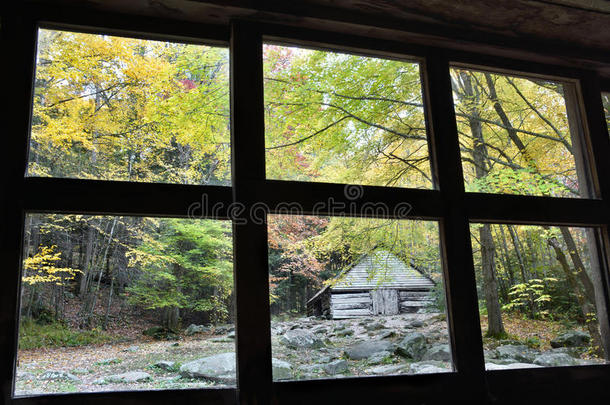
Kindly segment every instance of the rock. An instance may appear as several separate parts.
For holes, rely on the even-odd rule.
[[[314,364],[310,365],[302,365],[298,367],[298,371],[303,374],[306,375],[313,375],[319,373],[320,373],[324,370],[323,368],[324,364]]]
[[[348,364],[346,360],[339,359],[331,362],[323,366],[325,372],[330,375],[333,375],[346,372],[348,369]]]
[[[568,355],[577,359],[581,359],[580,358],[579,348],[567,347],[562,347],[558,348],[554,348],[547,351],[545,352],[548,353],[564,353]]]
[[[133,346],[131,346],[121,351],[126,352],[137,352],[139,350],[139,346],[135,345]]]
[[[173,331],[163,327],[159,326],[155,326],[145,330],[142,333],[147,336],[149,336],[155,339],[162,340],[160,339],[169,340],[175,340],[180,337]]]
[[[504,345],[496,348],[497,357],[500,359],[510,358],[511,359],[515,359],[520,362],[525,363],[532,363],[539,352],[531,349],[524,345]]]
[[[273,358],[272,359],[272,372],[273,378],[277,380],[288,379],[292,378],[292,365],[288,362]]]
[[[37,379],[44,380],[66,380],[76,382],[80,382],[79,378],[72,374],[67,372],[56,370],[49,370],[42,373]]]
[[[590,334],[580,331],[569,331],[557,337],[550,341],[551,347],[555,348],[564,347],[580,347],[587,346],[591,339]]]
[[[351,359],[356,360],[366,359],[377,353],[382,352],[395,352],[395,345],[390,342],[383,340],[385,341],[368,341],[361,343],[356,344],[349,347],[344,351],[347,357]]]
[[[16,374],[16,379],[23,380],[31,380],[35,379],[35,375],[33,373],[24,371],[17,371]]]
[[[344,337],[353,335],[354,333],[355,332],[351,329],[342,329],[335,332],[336,336],[340,337]]]
[[[405,325],[405,327],[410,329],[413,328],[419,328],[424,326],[425,325],[423,321],[419,320],[412,320]]]
[[[385,328],[385,325],[383,323],[379,322],[373,322],[375,323],[371,323],[364,325],[364,327],[367,331],[371,331],[383,329]]]
[[[406,335],[398,345],[396,351],[400,355],[404,357],[410,358],[416,361],[421,360],[426,351],[427,344],[426,343],[426,337],[422,333],[414,332]]]
[[[312,329],[311,331],[316,334],[324,334],[328,332],[328,328],[324,326],[320,325]]]
[[[552,353],[546,352],[541,354],[534,359],[533,363],[540,366],[548,367],[571,366],[579,364],[576,359],[565,353]]]
[[[423,356],[423,360],[435,360],[449,362],[453,359],[452,358],[451,351],[449,345],[443,344],[438,344],[433,346],[429,349],[426,352]]]
[[[86,374],[90,373],[90,370],[85,368],[76,368],[70,371],[72,372],[70,373],[75,374]]]
[[[162,360],[164,361],[159,361],[154,364],[154,368],[155,367],[168,371],[173,371],[174,367],[175,369],[176,363],[173,361],[168,361]]]
[[[491,363],[499,365],[504,365],[516,363],[520,363],[515,359],[510,358],[507,358],[503,359],[485,359],[490,363]]]
[[[410,366],[410,373],[415,374],[422,374],[443,373],[450,372],[451,370],[450,366],[440,361],[424,361],[422,362],[412,363]]]
[[[387,339],[396,336],[396,334],[395,332],[391,330],[389,330],[382,332],[378,337],[378,339]]]
[[[210,331],[210,328],[206,326],[202,325],[191,324],[186,328],[185,333],[186,336],[191,336],[198,333],[205,333]]]
[[[383,351],[376,353],[369,357],[366,362],[369,365],[376,365],[388,362],[392,357],[392,353],[388,351]]]
[[[187,378],[201,378],[217,382],[234,383],[236,378],[236,357],[234,352],[227,352],[194,360],[184,364],[180,368],[180,376]]]
[[[280,342],[288,347],[293,349],[306,348],[310,349],[313,348],[319,348],[325,345],[324,344],[321,339],[311,332],[304,330],[288,330],[284,335],[280,337]]]
[[[517,362],[509,364],[501,365],[503,364],[489,363],[485,363],[485,366],[486,370],[497,370],[512,369],[535,368],[539,368],[540,366],[534,364],[526,363],[520,363]]]
[[[235,339],[235,331],[232,331],[227,334],[226,338],[231,339]]]
[[[364,370],[368,374],[384,375],[399,374],[407,369],[408,365],[404,364],[399,364],[395,365],[384,365]]]
[[[104,377],[105,382],[114,383],[129,383],[144,382],[149,381],[153,378],[148,373],[140,371],[133,371],[125,373]]]

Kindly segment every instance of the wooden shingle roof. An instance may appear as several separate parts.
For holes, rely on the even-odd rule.
[[[412,289],[423,288],[429,289],[435,283],[413,267],[409,266],[403,261],[393,254],[384,250],[378,250],[370,254],[363,256],[354,266],[337,277],[337,281],[330,288],[334,291],[343,291],[384,288],[395,288],[399,289],[408,288]]]

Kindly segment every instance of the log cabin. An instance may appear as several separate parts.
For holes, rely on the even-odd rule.
[[[385,250],[377,250],[372,253],[364,255],[353,265],[344,270],[333,280],[310,299],[307,304],[308,315],[336,319],[343,319],[384,315],[395,315],[401,313],[414,313],[424,310],[433,302],[430,293],[435,284],[433,280],[417,269],[407,264],[395,255]]]

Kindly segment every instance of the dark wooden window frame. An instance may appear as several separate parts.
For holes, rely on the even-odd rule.
[[[0,325],[3,329],[0,374],[3,402],[16,404],[139,403],[249,403],[360,403],[366,400],[429,403],[466,400],[472,403],[522,403],[554,400],[562,403],[574,400],[609,401],[610,365],[492,371],[485,372],[469,226],[471,221],[499,223],[598,226],[606,309],[610,307],[607,259],[610,255],[610,158],[610,145],[599,91],[610,90],[610,81],[599,78],[595,72],[485,54],[371,39],[363,37],[237,20],[227,26],[210,26],[102,13],[64,12],[43,8],[3,19],[2,55],[12,55],[11,63],[3,63],[3,77],[11,77],[7,94],[14,95],[6,113],[14,124],[10,133],[4,127],[5,143],[3,152],[11,158],[2,161],[3,187],[1,235],[4,276],[0,288]],[[272,180],[265,179],[262,55],[263,40],[369,54],[420,60],[421,64],[432,167],[438,189],[424,190],[363,186],[363,197],[355,201],[359,210],[365,202],[383,202],[392,208],[406,201],[414,208],[410,217],[439,221],[451,340],[455,373],[281,382],[272,382],[266,225],[250,222],[234,226],[234,252],[238,378],[238,389],[178,390],[83,393],[12,398],[17,342],[18,292],[20,287],[21,245],[24,215],[28,212],[41,212],[187,217],[189,205],[206,194],[211,205],[219,201],[226,207],[236,201],[248,208],[261,201],[271,208],[284,201],[299,202],[311,214],[316,203],[332,197],[338,202],[355,203],[344,196],[344,185]],[[200,43],[230,44],[231,60],[232,187],[194,186],[24,177],[28,147],[36,31],[39,26]],[[598,199],[575,199],[465,193],[449,73],[451,64],[471,65],[575,80],[577,84],[585,130],[588,135],[587,153]],[[610,322],[607,312],[599,320],[606,325]],[[237,211],[236,220],[246,219],[246,215]],[[221,212],[220,217],[229,217],[229,212]]]

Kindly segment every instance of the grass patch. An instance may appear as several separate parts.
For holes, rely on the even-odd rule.
[[[19,337],[19,350],[54,347],[70,347],[110,342],[114,339],[109,335],[99,330],[74,330],[59,322],[55,322],[47,324],[40,324],[31,319],[27,319],[20,322]]]

